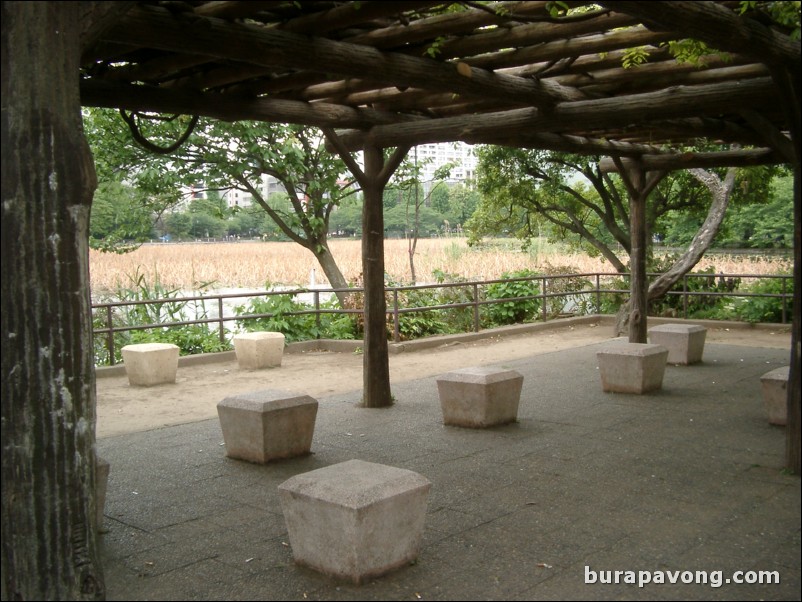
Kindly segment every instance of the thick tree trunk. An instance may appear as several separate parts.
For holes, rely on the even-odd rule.
[[[627,305],[628,312],[625,320],[621,310],[615,328],[621,328],[624,321],[628,323],[629,343],[647,343],[647,308],[648,281],[646,269],[646,261],[648,240],[646,222],[646,202],[649,194],[666,174],[666,172],[647,172],[640,161],[632,160],[623,160],[614,156],[615,163],[628,191],[630,202],[630,237],[631,241],[630,262],[630,299]]]
[[[322,242],[311,249],[315,257],[329,282],[331,288],[338,289],[344,289],[349,287],[348,283],[341,271],[329,249],[327,242]],[[348,307],[348,301],[349,293],[345,292],[337,292],[336,295],[342,308]]]
[[[390,388],[388,347],[386,325],[386,301],[384,291],[384,226],[382,198],[384,186],[379,175],[383,167],[383,154],[380,148],[370,147],[365,149],[365,182],[363,186],[364,201],[362,231],[362,250],[365,308],[363,378],[363,406],[372,408],[392,406],[393,401]]]
[[[647,343],[647,302],[648,280],[646,268],[646,259],[647,247],[645,218],[646,198],[642,193],[642,185],[639,180],[638,193],[630,197],[631,247],[630,261],[631,273],[630,286],[629,343]]]
[[[2,333],[2,551],[2,600],[94,600],[106,597],[96,543],[95,506],[95,397],[88,269],[88,225],[90,205],[96,182],[91,155],[82,133],[78,83],[82,2],[4,2],[2,8]]]

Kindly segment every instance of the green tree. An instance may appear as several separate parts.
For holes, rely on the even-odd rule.
[[[431,191],[429,204],[431,208],[442,214],[447,214],[450,209],[450,188],[446,186],[438,186]]]
[[[338,235],[347,236],[360,236],[362,228],[362,200],[361,195],[357,195],[344,201],[332,214],[330,220],[330,231]]]
[[[165,228],[165,234],[169,235],[172,239],[178,240],[189,239],[191,236],[192,225],[190,212],[169,212],[164,217],[163,221]]]
[[[154,215],[147,198],[137,190],[116,180],[108,180],[100,183],[95,193],[91,209],[90,226],[90,246],[101,250],[123,252],[136,247],[139,243],[154,237],[153,225]]]
[[[576,237],[586,249],[604,256],[618,272],[627,272],[627,263],[618,256],[618,248],[630,253],[629,202],[618,174],[604,173],[599,166],[599,157],[491,146],[477,148],[479,179],[478,183],[482,198],[480,207],[468,224],[472,241],[494,233],[510,233],[524,242],[542,233],[544,220],[551,225],[552,236],[565,238]],[[690,225],[683,234],[682,242],[689,243],[705,219],[712,201],[710,188],[703,175],[707,172],[720,181],[726,171],[685,170],[671,173],[661,182],[650,196],[646,214],[646,231],[659,238],[666,238],[666,231],[675,237],[684,216]],[[733,206],[745,206],[763,201],[767,196],[773,168],[760,167],[738,170],[731,196]]]
[[[770,192],[766,198],[768,202],[737,206],[725,220],[725,236],[721,237],[721,245],[751,248],[768,248],[772,247],[793,248],[793,242],[793,206],[793,176],[785,174],[772,180]]]
[[[618,256],[616,245],[631,254],[629,202],[618,174],[603,172],[596,157],[491,146],[479,147],[479,189],[484,194],[483,204],[490,205],[470,222],[472,228],[487,232],[492,225],[506,223],[502,221],[479,223],[481,219],[507,215],[506,225],[520,224],[515,234],[524,239],[532,238],[540,224],[535,215],[549,222],[560,235],[572,234],[604,256],[619,273],[628,271],[628,262]],[[751,168],[742,170],[728,169],[723,179],[714,171],[695,169],[671,173],[664,178],[649,197],[645,215],[646,234],[657,234],[667,215],[688,212],[705,216],[685,251],[664,274],[650,283],[646,299],[658,299],[700,260],[719,230],[731,198],[738,204],[765,198],[772,168]],[[624,331],[628,306],[619,313],[618,332]],[[577,182],[581,176],[590,186]]]
[[[257,206],[238,210],[232,213],[228,218],[226,224],[227,230],[227,234],[231,236],[252,237],[265,233],[264,224],[265,214],[262,209]]]
[[[477,190],[468,187],[462,184],[458,184],[447,188],[448,194],[448,209],[444,212],[451,225],[464,227],[476,210],[480,203],[481,198]]]
[[[242,191],[269,216],[283,236],[311,250],[333,288],[347,288],[347,283],[328,248],[329,219],[334,208],[357,190],[343,175],[347,173],[344,163],[326,150],[320,130],[303,126],[255,122],[229,123],[207,119],[187,123],[179,120],[156,119],[149,115],[128,116],[128,126],[113,112],[96,109],[88,111],[93,133],[90,137],[95,155],[105,164],[121,166],[143,189],[178,190],[194,185],[198,189]],[[262,184],[269,175],[281,182],[286,196],[280,199],[268,196]],[[189,231],[194,236],[212,235],[212,225],[199,213]],[[187,136],[184,143],[166,153],[154,151],[171,147],[183,135]],[[132,144],[134,138],[147,147]]]

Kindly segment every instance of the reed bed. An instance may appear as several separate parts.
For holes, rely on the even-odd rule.
[[[232,288],[259,288],[279,285],[305,287],[311,284],[328,285],[327,281],[311,252],[292,242],[238,242],[228,243],[145,244],[133,252],[121,255],[90,250],[90,277],[93,296],[97,298],[131,286],[133,277],[140,275],[149,283],[158,283],[166,289],[187,291]],[[570,268],[576,272],[612,272],[611,266],[601,258],[594,258],[545,243],[536,244],[524,253],[510,241],[475,248],[468,246],[465,239],[455,237],[419,240],[414,258],[418,282],[433,282],[437,271],[470,279],[489,280],[499,278],[503,273],[525,269],[536,270]],[[703,259],[696,270],[714,267],[717,272],[733,274],[771,274],[791,269],[791,260],[786,258],[731,255],[715,255]],[[396,283],[410,283],[408,240],[388,239],[385,244],[385,272]],[[359,240],[331,240],[331,251],[347,280],[356,281],[361,273],[361,245]]]

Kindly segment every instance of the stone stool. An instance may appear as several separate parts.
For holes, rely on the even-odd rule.
[[[233,337],[233,344],[240,369],[257,369],[281,366],[285,340],[285,336],[278,332],[253,332],[239,334]]]
[[[661,388],[669,351],[661,345],[623,342],[618,342],[598,352],[597,356],[603,391],[641,394]]]
[[[765,408],[768,414],[769,423],[774,425],[785,426],[787,423],[787,389],[790,376],[790,366],[785,366],[769,371],[761,376],[762,394]]]
[[[310,454],[318,406],[318,401],[307,395],[299,395],[282,390],[268,389],[225,398],[216,405],[228,457],[263,464],[273,460]]]
[[[121,351],[129,384],[135,386],[149,386],[167,383],[175,383],[178,365],[179,349],[178,345],[163,343],[145,343],[124,346]]]
[[[358,460],[351,460],[291,477],[279,486],[280,501],[295,562],[334,577],[358,584],[403,566],[416,559],[421,544],[428,496],[431,484],[425,477],[409,470]]]
[[[516,422],[523,377],[518,371],[488,367],[469,367],[444,374],[436,379],[442,411],[444,424],[456,426],[479,428]]]
[[[648,333],[650,343],[660,345],[668,349],[668,356],[667,363],[672,364],[690,365],[701,361],[704,348],[707,329],[703,326],[683,324],[666,324],[649,328]]]

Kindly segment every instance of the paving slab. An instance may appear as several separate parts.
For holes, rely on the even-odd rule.
[[[702,364],[666,368],[662,390],[640,395],[602,392],[597,371],[597,344],[509,361],[499,358],[498,366],[520,372],[524,377],[517,423],[484,429],[456,429],[443,425],[435,377],[393,382],[394,407],[376,410],[358,408],[359,392],[321,397],[311,455],[259,466],[226,458],[219,421],[210,420],[99,439],[98,452],[111,464],[101,548],[109,600],[674,600],[800,600],[800,479],[783,472],[785,429],[766,423],[759,376],[788,362],[788,350],[707,343]],[[278,485],[290,477],[352,459],[386,464],[418,472],[432,482],[420,556],[415,564],[357,587],[294,565],[280,506]],[[780,583],[735,584],[740,577],[756,578],[780,577]],[[625,583],[626,572],[651,577],[651,584]],[[708,577],[708,583],[682,583],[683,576]],[[678,583],[654,584],[674,574]],[[602,583],[617,572],[618,582]]]

